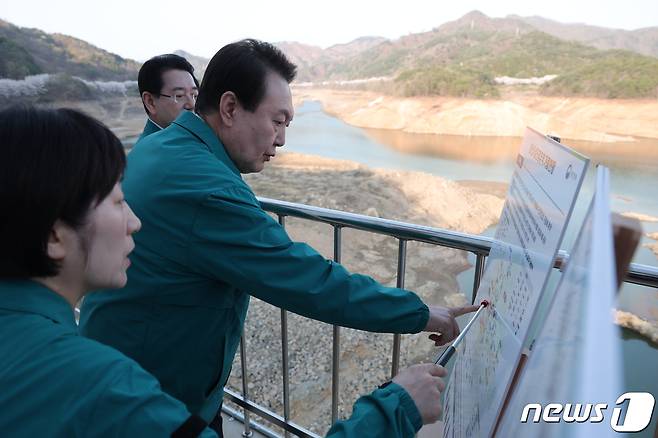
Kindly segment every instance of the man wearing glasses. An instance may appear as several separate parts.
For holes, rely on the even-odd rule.
[[[194,75],[194,67],[184,58],[174,54],[165,54],[153,57],[143,64],[138,75],[138,86],[143,105],[148,117],[145,128],[139,140],[153,133],[165,128],[174,121],[183,110],[193,111],[198,93],[198,82]]]

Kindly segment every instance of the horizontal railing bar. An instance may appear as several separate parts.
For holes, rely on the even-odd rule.
[[[274,213],[358,229],[408,240],[424,242],[477,253],[489,254],[492,238],[477,236],[425,226],[396,221],[317,207],[259,197],[258,199],[263,209]]]
[[[252,429],[265,436],[269,438],[282,438],[278,434],[266,427],[253,420],[250,420],[251,429]],[[244,423],[245,419],[243,414],[237,410],[231,408],[226,405],[222,405],[222,412],[239,421]]]
[[[658,269],[651,266],[635,263],[631,263],[628,271],[624,279],[625,282],[631,283],[643,286],[658,288]]]
[[[433,244],[471,252],[488,256],[492,245],[495,241],[491,238],[396,221],[324,208],[259,197],[258,199],[263,209],[278,214],[300,218],[363,230],[407,240],[411,240]],[[626,282],[658,289],[658,268],[641,264],[631,263],[624,280]],[[557,257],[555,267],[559,268],[568,255],[566,251],[560,250]]]
[[[257,404],[250,400],[246,400],[239,394],[225,387],[224,390],[225,398],[235,403],[245,409],[256,414],[270,422],[302,438],[320,438],[320,436],[313,433],[292,422],[286,422],[284,418],[277,414]]]

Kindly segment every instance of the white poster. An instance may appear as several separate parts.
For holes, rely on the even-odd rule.
[[[621,395],[620,338],[617,327],[613,324],[612,311],[616,290],[615,263],[609,205],[608,170],[600,167],[597,173],[596,193],[570,256],[541,331],[538,336],[499,428],[497,436],[550,437],[601,437],[618,435],[611,426],[613,409],[617,398]],[[549,414],[545,413],[547,408],[553,411]]]
[[[491,435],[521,353],[531,320],[550,272],[584,176],[589,160],[576,152],[528,128],[517,157],[515,169],[492,247],[476,299],[476,304],[487,298],[490,304],[464,339],[456,354],[455,377],[448,385],[446,400],[459,400],[459,409],[454,405],[444,431],[445,437],[485,437]]]

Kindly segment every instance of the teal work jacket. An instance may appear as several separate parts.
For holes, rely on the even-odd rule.
[[[210,421],[221,405],[223,391],[239,341],[251,295],[277,306],[313,319],[369,331],[399,333],[417,333],[426,326],[429,316],[428,307],[412,292],[383,286],[367,276],[349,273],[343,266],[326,259],[306,244],[291,241],[285,230],[262,209],[253,192],[244,181],[213,130],[197,115],[185,110],[169,127],[146,137],[135,146],[129,156],[123,186],[126,199],[142,222],[142,228],[135,236],[136,250],[132,253],[126,288],[116,291],[102,291],[89,296],[82,305],[80,325],[83,334],[120,350],[158,378],[164,390],[185,403],[190,411]]]
[[[190,415],[183,404],[162,392],[156,379],[141,368],[132,360],[113,349],[79,335],[71,306],[64,298],[36,282],[28,281],[0,281],[0,435],[7,437],[117,437],[121,436],[158,437],[168,436],[182,424]],[[205,430],[202,437],[216,437],[214,432]]]

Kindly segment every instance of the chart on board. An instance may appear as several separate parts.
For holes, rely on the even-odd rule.
[[[468,437],[489,436],[492,432],[519,359],[528,330],[540,297],[548,278],[583,180],[589,160],[571,149],[533,130],[528,127],[521,145],[498,227],[476,298],[477,304],[486,298],[490,303],[469,333],[465,337],[456,355],[456,360],[446,392],[445,404],[452,403],[444,420],[444,437]]]

